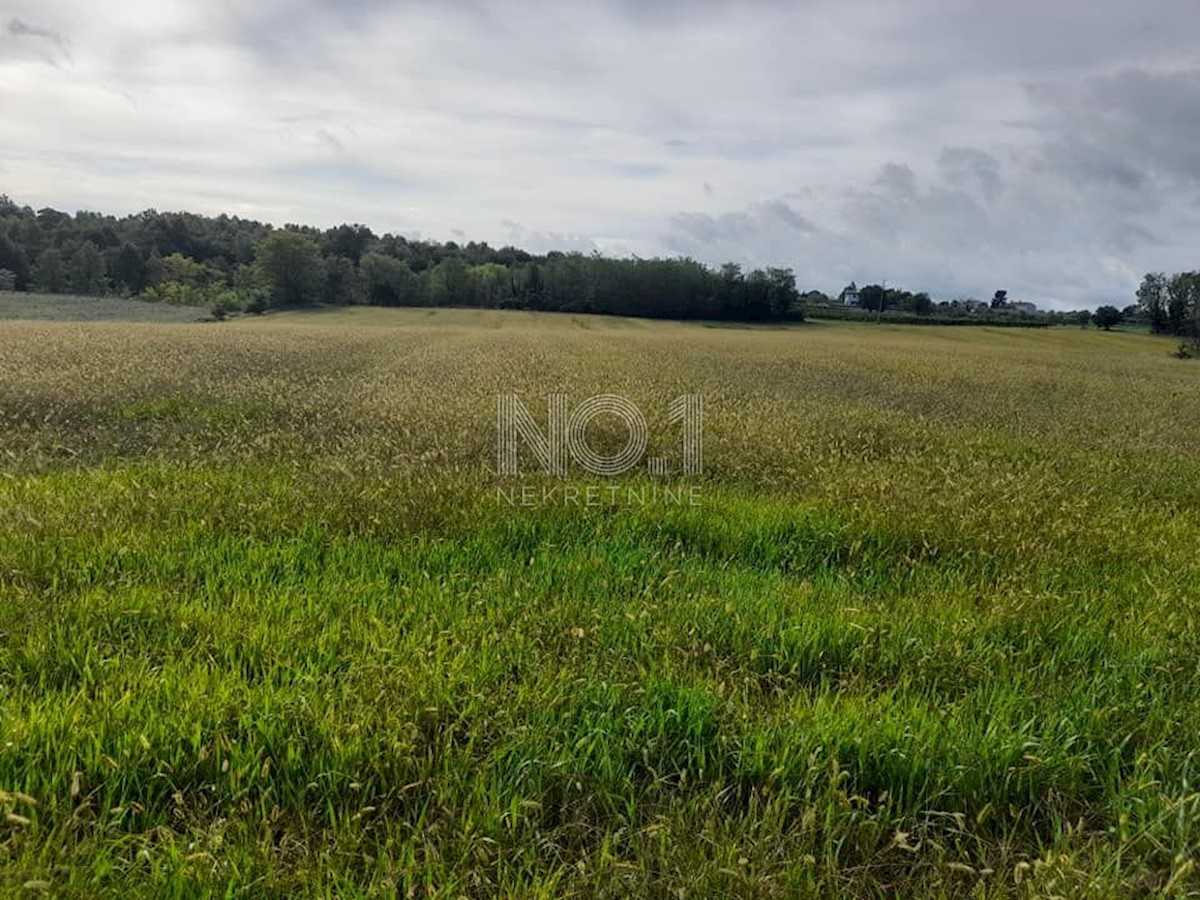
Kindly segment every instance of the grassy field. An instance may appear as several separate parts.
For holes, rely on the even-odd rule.
[[[0,322],[0,891],[60,896],[829,897],[1189,896],[1200,893],[1200,622],[1200,365],[1171,359],[1172,343],[1133,333],[814,324],[792,329],[748,329],[525,313],[360,309],[209,324]],[[513,507],[495,490],[516,481],[493,475],[495,396],[518,392],[541,419],[547,393],[628,395],[651,417],[653,452],[672,450],[665,404],[684,392],[706,399],[705,474],[691,479],[701,506],[659,501]],[[620,485],[645,488],[648,475],[624,475]]]
[[[207,310],[195,307],[155,303],[116,297],[87,297],[83,296],[0,291],[0,320],[106,321],[179,323],[196,322],[210,317]]]

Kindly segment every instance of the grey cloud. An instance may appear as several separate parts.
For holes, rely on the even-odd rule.
[[[519,222],[505,218],[500,221],[505,230],[504,242],[535,253],[543,253],[555,250],[570,252],[592,253],[601,249],[594,239],[583,235],[557,232],[544,232],[534,229],[528,229]]]
[[[1120,147],[1107,147],[1100,142],[1076,135],[1065,135],[1044,148],[1039,164],[1049,171],[1086,187],[1108,186],[1131,191],[1136,191],[1144,187],[1147,179],[1145,171],[1125,158]]]
[[[325,128],[318,128],[315,133],[318,138],[332,150],[340,154],[345,154],[345,147],[342,142]]]
[[[984,198],[989,200],[995,197],[1001,188],[1001,176],[1000,163],[994,155],[978,149],[967,147],[948,147],[943,150],[938,160],[938,169],[942,177],[949,185],[968,192],[977,192]]]
[[[1110,68],[1114,62],[1147,56],[1175,60],[1192,57],[1197,10],[1191,0],[1089,0],[1085,3],[1036,0],[1010,0],[1004,3],[965,3],[948,0],[909,0],[889,7],[901,13],[893,24],[892,40],[865,59],[879,58],[902,70],[901,76],[943,79],[949,71],[968,77],[997,72],[1060,74],[1100,67]]]
[[[666,238],[668,245],[685,253],[693,242],[708,246],[720,245],[733,240],[738,240],[755,230],[753,221],[749,215],[744,213],[726,213],[716,217],[701,213],[680,212],[671,218],[671,225],[674,233]]]
[[[41,27],[29,25],[17,18],[12,18],[7,25],[8,34],[18,37],[29,37],[42,38],[50,41],[61,49],[66,45],[63,39],[56,31]]]
[[[768,226],[763,215],[774,204],[759,204],[752,210],[716,215],[675,215],[666,245],[714,263],[724,258],[786,258],[804,282],[831,290],[848,281],[886,280],[915,289],[927,289],[943,300],[962,295],[985,296],[1003,286],[1016,299],[1030,299],[1044,306],[1076,306],[1121,301],[1136,269],[1122,270],[1114,281],[1111,263],[1100,264],[1096,255],[1129,255],[1163,245],[1154,232],[1135,217],[1107,208],[1104,215],[1088,215],[1079,197],[1038,175],[1032,158],[1012,181],[1006,181],[998,159],[985,151],[962,147],[942,149],[930,174],[921,176],[907,163],[887,162],[862,187],[843,190],[828,218],[836,227],[815,227],[803,235]]]
[[[815,225],[782,200],[774,200],[763,204],[761,208],[763,216],[767,223],[779,223],[799,233],[806,234],[815,232],[817,229]]]
[[[663,240],[671,250],[687,255],[694,255],[714,261],[723,249],[733,251],[725,259],[743,259],[757,257],[752,248],[758,242],[805,239],[817,232],[816,226],[781,198],[755,205],[746,211],[730,212],[715,216],[696,212],[678,213],[671,218],[669,234]]]
[[[279,0],[249,4],[181,4],[128,0],[118,9],[79,0],[10,0],[12,19],[0,36],[5,132],[0,162],[23,202],[72,208],[82,203],[117,212],[147,206],[233,212],[278,221],[364,221],[380,230],[509,242],[537,251],[559,249],[686,253],[709,261],[791,265],[806,285],[835,290],[850,280],[887,280],[940,295],[988,295],[998,287],[1043,304],[1125,304],[1142,271],[1190,266],[1200,231],[1200,146],[1192,135],[1200,114],[1200,72],[1193,44],[1200,11],[1193,0],[971,3],[954,0],[749,0],[745,3],[536,0],[498,7],[481,1]],[[70,66],[32,68],[29,61],[65,61],[67,28],[79,43]]]
[[[909,165],[901,163],[889,162],[882,169],[876,179],[876,183],[881,189],[898,197],[910,197],[915,195],[917,182],[916,175]]]
[[[7,34],[17,40],[30,40],[41,45],[41,50],[40,54],[45,61],[57,64],[60,56],[69,62],[71,57],[68,43],[62,35],[56,31],[48,28],[29,24],[14,16],[7,24],[6,29]]]
[[[1134,223],[1117,223],[1108,229],[1103,240],[1105,249],[1109,252],[1117,254],[1130,254],[1148,246],[1160,246],[1164,243],[1161,238],[1148,228]]]
[[[1031,97],[1045,110],[1042,127],[1056,134],[1047,146],[1045,163],[1069,177],[1113,182],[1123,187],[1139,189],[1149,181],[1166,181],[1194,188],[1200,185],[1200,144],[1195,139],[1195,123],[1200,120],[1200,69],[1153,71],[1142,68],[1127,68],[1113,75],[1093,78],[1076,85],[1043,84],[1031,86]]]

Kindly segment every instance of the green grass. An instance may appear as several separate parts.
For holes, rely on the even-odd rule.
[[[138,300],[114,297],[88,297],[84,296],[0,291],[0,320],[47,320],[73,322],[110,322],[182,323],[195,322],[207,318],[207,311],[193,307],[151,303]]]
[[[0,891],[60,896],[971,896],[1188,896],[1199,892],[1200,794],[1196,788],[1200,726],[1199,371],[1149,335],[825,324],[785,329],[744,329],[456,310],[349,310],[210,325],[0,324],[0,815]],[[685,390],[703,394],[708,411],[701,507],[662,503],[514,508],[497,498],[492,461],[494,393],[504,389],[535,403],[547,393],[625,393],[645,408],[666,451],[665,402]]]

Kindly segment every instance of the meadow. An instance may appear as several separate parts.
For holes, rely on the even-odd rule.
[[[208,311],[199,307],[146,302],[118,297],[99,297],[44,293],[36,294],[0,290],[0,320],[24,319],[86,322],[113,321],[177,323],[197,322],[210,317]]]
[[[816,323],[790,328],[743,328],[520,312],[351,309],[202,324],[0,321],[0,891],[20,896],[795,897],[1178,897],[1200,894],[1200,622],[1200,364],[1171,359],[1172,342],[1132,333]],[[516,392],[541,419],[547,393],[627,395],[651,418],[651,452],[673,451],[666,403],[687,392],[705,398],[704,473],[687,477],[701,501],[512,506],[496,488],[546,477],[495,475],[495,395]],[[645,487],[649,474],[626,474],[620,484]],[[599,422],[597,444],[620,437]]]

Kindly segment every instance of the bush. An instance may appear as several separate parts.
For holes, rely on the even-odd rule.
[[[243,309],[243,303],[235,291],[223,291],[218,295],[211,308],[211,313],[214,320],[223,321],[233,314]]]
[[[207,306],[215,302],[215,297],[213,289],[191,284],[175,281],[166,281],[149,287],[139,293],[136,298],[145,301],[184,306]]]
[[[243,311],[249,314],[256,315],[263,315],[269,307],[269,298],[265,291],[256,288],[243,293],[244,298]]]

